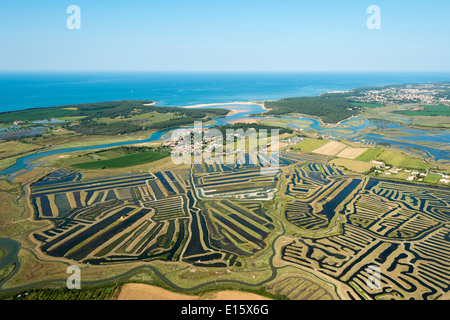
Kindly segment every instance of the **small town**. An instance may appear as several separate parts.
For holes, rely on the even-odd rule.
[[[256,131],[247,130],[242,134],[238,131],[231,130],[228,133],[228,128],[224,141],[222,136],[214,134],[203,133],[203,130],[198,128],[192,128],[190,129],[184,129],[178,133],[172,134],[162,142],[162,147],[171,147],[173,152],[177,152],[182,155],[199,155],[203,153],[211,153],[215,151],[220,150],[225,146],[228,155],[229,152],[235,152],[237,153],[245,151],[238,148],[235,148],[233,142],[249,137],[249,135],[255,134],[256,139]],[[290,139],[291,142],[298,141],[302,141],[297,139],[299,137],[295,137]],[[229,148],[230,141],[233,145],[233,148]],[[198,136],[202,138],[196,138]],[[293,144],[299,143],[297,142]]]
[[[441,91],[435,87],[430,88],[425,86],[420,88],[388,88],[377,90],[365,90],[361,96],[352,96],[351,99],[356,102],[375,103],[383,104],[407,102],[411,103],[436,104],[450,106],[450,97],[446,96],[441,96]],[[443,88],[447,88],[444,85]]]
[[[411,182],[415,181],[420,182],[424,182],[424,179],[429,175],[435,175],[440,176],[439,181],[440,183],[449,184],[450,182],[450,176],[443,173],[437,172],[433,172],[421,170],[410,169],[391,166],[387,165],[382,161],[373,160],[370,162],[376,166],[374,172],[379,175],[383,174],[384,176],[399,175],[400,173],[404,173],[403,176],[406,176],[406,181]]]

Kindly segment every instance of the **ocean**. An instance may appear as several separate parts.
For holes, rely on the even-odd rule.
[[[0,77],[0,112],[33,108],[128,99],[156,101],[159,106],[182,106],[207,103],[222,103],[240,101],[273,100],[290,97],[312,96],[329,91],[342,91],[360,87],[407,83],[418,83],[442,81],[450,81],[450,73],[427,73],[423,72],[409,73],[324,73],[235,72],[72,72],[1,72]]]

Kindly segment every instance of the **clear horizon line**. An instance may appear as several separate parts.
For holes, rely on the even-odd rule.
[[[450,73],[450,70],[378,70],[133,70],[135,69],[125,70],[120,69],[114,70],[111,69],[107,70],[101,70],[103,69],[95,70],[69,69],[65,70],[46,69],[30,70],[0,70],[0,73],[40,73],[44,72],[49,73],[57,73],[82,72],[86,73],[91,72],[96,72],[100,73],[103,72],[107,73],[111,72],[124,73],[152,73],[150,72],[159,73]]]

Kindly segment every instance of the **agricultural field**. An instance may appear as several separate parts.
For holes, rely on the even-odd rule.
[[[328,140],[318,139],[307,139],[294,146],[293,150],[294,149],[296,151],[303,151],[305,152],[312,151],[321,147],[329,142]]]
[[[357,148],[347,147],[338,153],[337,156],[341,158],[352,159],[354,159],[358,157],[364,153],[369,149],[365,148]]]
[[[354,159],[361,161],[369,162],[374,159],[376,159],[376,156],[382,152],[383,150],[379,148],[369,148],[361,154],[359,155],[355,158]]]
[[[142,152],[138,152],[133,154],[129,154],[124,156],[120,156],[109,159],[100,160],[74,164],[72,167],[78,169],[109,169],[129,167],[143,164],[152,162],[169,156],[169,154],[155,151],[146,151]]]
[[[345,148],[346,148],[346,145],[343,143],[336,141],[331,141],[316,149],[312,150],[312,152],[321,154],[326,155],[335,155]]]
[[[329,163],[357,173],[365,173],[371,170],[376,165],[371,162],[373,161],[383,162],[386,166],[391,166],[410,169],[425,170],[432,168],[432,165],[409,150],[403,150],[395,148],[386,148],[381,146],[371,145],[367,143],[344,141],[332,141],[308,138],[290,149],[293,151],[307,151],[318,156],[320,155],[329,157]]]
[[[388,164],[395,166],[401,167],[421,169],[426,169],[431,167],[419,159],[408,156],[401,152],[390,150],[384,150],[376,156],[374,159],[383,161]]]
[[[442,105],[422,105],[418,108],[415,109],[417,110],[396,111],[394,112],[410,116],[450,116],[450,107]]]

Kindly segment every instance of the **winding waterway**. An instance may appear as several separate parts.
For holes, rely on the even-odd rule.
[[[138,143],[144,143],[158,141],[168,133],[177,129],[169,129],[152,133],[148,139],[140,140],[128,141],[97,145],[70,148],[56,149],[51,149],[44,151],[31,154],[17,159],[15,164],[5,169],[0,171],[0,175],[7,176],[9,180],[13,180],[15,176],[31,171],[36,166],[40,164],[34,161],[49,156],[73,152],[108,148],[131,145]],[[256,114],[261,114],[267,111],[261,105],[257,104],[225,104],[213,106],[216,108],[227,108],[235,111],[235,113],[224,117],[216,118],[214,123],[203,127],[228,124],[238,120],[247,119],[249,115]],[[354,126],[346,123],[360,118],[356,118],[345,121],[340,126],[332,128],[323,127],[318,119],[301,117],[297,118],[291,117],[276,117],[280,119],[301,120],[305,120],[311,122],[309,129],[320,131],[326,133],[331,133],[338,129],[348,129],[353,135],[362,129],[373,126],[371,122],[365,119],[359,126]],[[253,119],[262,119],[262,117],[257,117]]]
[[[252,119],[280,119],[296,121],[297,120],[309,122],[305,130],[313,130],[324,134],[328,134],[340,138],[348,138],[352,141],[372,140],[378,143],[386,142],[398,145],[401,147],[414,147],[422,150],[426,152],[437,159],[448,159],[449,151],[432,148],[428,146],[414,144],[409,142],[389,139],[383,136],[372,133],[362,133],[368,129],[374,129],[378,126],[365,118],[357,117],[351,118],[333,126],[325,126],[319,119],[306,117],[290,117],[286,116],[276,117],[263,117],[259,116]],[[36,160],[49,156],[66,153],[108,148],[158,141],[167,134],[177,129],[172,129],[153,132],[148,139],[111,143],[91,146],[57,149],[51,149],[31,154],[17,159],[15,164],[5,169],[0,171],[0,176],[5,175],[11,182],[18,174],[23,174],[30,171],[42,162],[37,163]],[[214,108],[225,108],[233,110],[235,113],[215,119],[213,124],[205,125],[205,127],[228,124],[239,120],[246,119],[251,115],[265,113],[266,111],[260,104],[225,104],[215,105]],[[427,141],[437,142],[448,141],[448,132],[438,135],[427,136]],[[404,138],[412,142],[416,136]],[[287,126],[296,128],[295,122]],[[211,106],[206,106],[202,108],[211,108]]]
[[[138,143],[144,143],[158,141],[166,134],[177,129],[169,129],[167,130],[157,131],[151,134],[151,135],[148,139],[140,140],[128,141],[98,145],[69,148],[59,149],[53,149],[35,153],[24,157],[18,158],[15,164],[5,169],[0,171],[0,176],[3,175],[8,176],[8,179],[12,180],[20,172],[20,174],[31,171],[33,168],[32,162],[45,157],[60,154],[73,152],[108,148],[131,145]],[[232,105],[225,104],[218,106],[216,108],[220,107],[236,109],[237,112],[231,115],[215,119],[215,123],[208,126],[219,125],[223,125],[237,120],[244,119],[251,114],[266,112],[259,104],[244,104],[243,105],[235,104]]]

